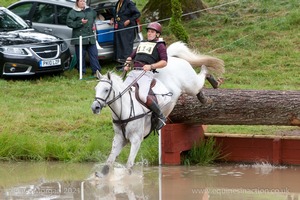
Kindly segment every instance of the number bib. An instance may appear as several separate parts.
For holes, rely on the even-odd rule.
[[[136,53],[138,54],[141,53],[148,54],[152,55],[153,53],[153,51],[157,43],[151,42],[141,42],[139,45]]]

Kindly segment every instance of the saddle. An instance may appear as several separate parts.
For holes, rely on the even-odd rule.
[[[150,88],[147,99],[147,101],[145,104],[140,98],[139,95],[139,86],[136,82],[133,86],[135,87],[135,96],[138,102],[140,103],[147,108],[150,109],[148,105],[147,105],[149,100],[148,99],[152,99],[151,100],[156,102],[157,103],[158,103],[157,99],[152,89],[156,84],[156,79],[153,79],[150,85]]]

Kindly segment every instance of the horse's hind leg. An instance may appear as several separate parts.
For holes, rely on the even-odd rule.
[[[206,104],[208,101],[208,99],[201,90],[200,91],[197,95],[198,100],[203,104]]]
[[[218,87],[223,83],[224,79],[222,78],[214,79],[216,78],[212,75],[208,74],[206,77],[206,78],[210,84],[211,84],[214,89],[220,88]]]
[[[101,173],[104,175],[107,175],[109,172],[110,168],[115,161],[116,158],[120,153],[122,149],[127,143],[127,142],[123,136],[122,134],[115,134],[112,145],[112,149],[110,154],[106,162],[106,164],[102,169]]]

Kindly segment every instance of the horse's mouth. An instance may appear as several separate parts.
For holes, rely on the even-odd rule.
[[[101,105],[96,101],[94,101],[91,106],[91,108],[93,112],[93,114],[100,114],[101,110]]]

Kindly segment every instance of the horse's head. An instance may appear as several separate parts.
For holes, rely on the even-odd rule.
[[[101,111],[103,107],[104,107],[111,102],[110,101],[114,98],[115,94],[113,90],[113,82],[112,82],[110,73],[107,74],[107,76],[102,76],[98,70],[96,74],[99,81],[95,88],[96,94],[95,99],[91,106],[91,108],[94,114],[100,114]]]

